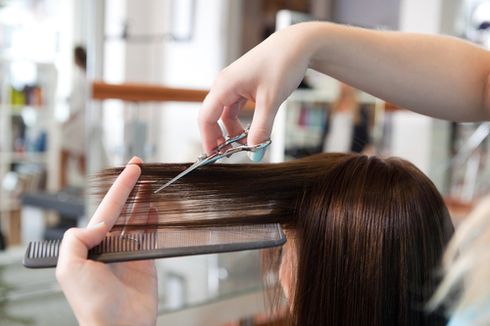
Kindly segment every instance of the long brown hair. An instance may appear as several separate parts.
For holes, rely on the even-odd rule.
[[[434,273],[445,247],[453,232],[453,227],[442,198],[430,180],[412,164],[397,158],[384,159],[353,154],[321,154],[303,159],[279,164],[242,164],[238,165],[216,164],[199,169],[184,177],[161,193],[153,194],[155,189],[188,166],[181,164],[143,164],[141,177],[127,205],[137,202],[150,202],[159,211],[160,219],[155,227],[166,225],[189,227],[232,224],[281,223],[287,228],[294,230],[297,265],[291,267],[296,270],[291,310],[292,324],[300,325],[445,325],[444,317],[426,314],[424,306],[438,283]],[[97,176],[93,184],[99,197],[104,194],[121,169],[111,169]],[[125,225],[128,213],[122,213],[115,228]]]

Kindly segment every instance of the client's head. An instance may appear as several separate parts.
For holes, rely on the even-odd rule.
[[[280,272],[281,279],[290,303],[294,323],[301,325],[445,325],[445,321],[435,316],[429,316],[423,309],[438,283],[434,273],[440,261],[443,250],[453,231],[448,212],[440,195],[430,180],[413,165],[403,160],[351,155],[334,158],[331,166],[323,171],[316,181],[308,185],[299,199],[297,218],[288,234],[291,241],[286,245]]]
[[[184,227],[255,224],[260,223],[280,223],[285,227],[288,238],[280,270],[280,278],[289,301],[292,324],[300,325],[444,325],[445,321],[436,316],[428,315],[423,307],[437,285],[435,273],[445,246],[454,230],[442,198],[430,180],[412,164],[399,159],[383,159],[352,154],[322,154],[300,160],[277,164],[246,164],[238,165],[216,164],[199,169],[186,176],[162,193],[153,194],[153,190],[185,169],[186,165],[176,164],[143,165],[141,177],[134,195],[129,203],[140,200],[150,201],[158,209],[160,216],[159,225],[175,225]],[[98,178],[100,194],[105,193],[110,181],[120,171],[115,169]],[[126,217],[122,215],[119,223],[123,224]]]

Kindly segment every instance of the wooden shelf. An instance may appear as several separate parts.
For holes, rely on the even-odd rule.
[[[156,85],[131,83],[117,84],[112,84],[99,81],[94,81],[92,84],[92,98],[96,100],[101,100],[116,99],[124,101],[137,102],[202,102],[205,98],[209,91],[200,89],[195,89],[173,88]],[[250,110],[254,108],[255,104],[251,101],[248,101],[244,108]]]
[[[92,85],[92,98],[97,100],[118,99],[125,101],[129,101],[138,102],[147,101],[162,102],[166,101],[181,102],[202,102],[206,96],[208,92],[207,90],[191,89],[171,88],[154,85],[129,83],[121,84],[112,84],[96,81],[94,81]]]

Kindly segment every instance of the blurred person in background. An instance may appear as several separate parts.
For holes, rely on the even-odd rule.
[[[371,145],[370,128],[371,123],[370,110],[367,105],[360,103],[358,90],[344,83],[340,83],[340,91],[337,100],[333,103],[329,129],[325,138],[324,151],[329,152],[342,152],[373,153]]]
[[[85,141],[85,110],[88,93],[88,87],[86,75],[87,57],[85,48],[81,46],[76,46],[73,51],[75,67],[73,77],[73,87],[69,102],[70,106],[70,112],[68,120],[62,125],[62,132],[61,167],[60,184],[62,189],[69,185],[70,163],[72,161],[76,162],[77,170],[80,175],[84,176],[86,172]]]

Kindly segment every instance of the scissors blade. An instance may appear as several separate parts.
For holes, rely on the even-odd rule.
[[[176,181],[189,173],[202,165],[206,164],[205,160],[198,160],[185,170],[169,181],[153,192],[155,194],[159,192],[170,185]]]

